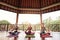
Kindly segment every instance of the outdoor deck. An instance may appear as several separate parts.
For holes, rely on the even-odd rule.
[[[60,32],[53,32],[50,34],[54,37],[50,38],[46,38],[46,40],[60,40]],[[0,40],[13,40],[13,38],[8,38],[7,36],[9,35],[8,32],[7,32],[3,31],[5,32],[0,32]],[[21,33],[20,32],[18,40],[27,40],[27,38],[25,38],[25,34],[22,30]],[[32,40],[41,40],[40,35],[39,37],[39,32],[35,32],[35,38],[32,38]]]

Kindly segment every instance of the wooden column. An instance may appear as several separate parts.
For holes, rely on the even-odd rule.
[[[16,19],[16,27],[18,24],[18,18],[19,14],[17,12]]]
[[[41,30],[43,26],[41,25],[43,25],[42,18],[42,12],[40,15],[40,20]]]
[[[31,40],[30,36],[28,39],[29,40]]]
[[[40,19],[41,29],[41,31],[43,26],[41,25],[43,25],[42,18],[42,13],[40,13]],[[41,37],[41,40],[45,40],[45,38]]]
[[[16,19],[16,28],[18,28],[18,25],[17,27],[18,23],[18,18],[19,14],[17,12]],[[14,37],[14,40],[17,40],[18,38],[19,37]]]
[[[40,22],[42,28],[42,12],[40,15]]]

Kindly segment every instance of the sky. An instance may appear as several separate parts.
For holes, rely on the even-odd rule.
[[[18,24],[27,23],[35,24],[40,23],[40,14],[19,14],[19,17]],[[16,13],[11,12],[3,10],[0,9],[0,20],[8,20],[10,23],[15,24],[16,22]],[[50,17],[54,20],[59,16],[60,16],[60,10],[58,11],[56,11],[43,14],[42,19],[43,17],[43,21],[44,20]]]

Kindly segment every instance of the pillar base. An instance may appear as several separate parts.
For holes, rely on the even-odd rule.
[[[28,39],[29,40],[31,40],[30,36]]]
[[[45,40],[45,38],[41,38],[41,40]]]
[[[18,38],[19,37],[14,37],[14,40],[17,40]]]

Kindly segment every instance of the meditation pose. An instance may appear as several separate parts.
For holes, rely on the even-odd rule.
[[[9,33],[9,34],[14,35],[18,35],[19,31],[18,33],[18,28],[16,27],[17,28],[13,28]]]
[[[46,29],[44,25],[45,24],[42,24],[41,31],[40,35],[41,34],[45,34]]]
[[[30,31],[32,30],[32,27],[30,25],[25,32],[27,35],[34,35],[34,32]]]
[[[11,29],[11,31],[10,31],[8,36],[6,37],[12,38],[10,37],[14,37],[14,40],[17,40],[18,38],[18,34],[21,32],[18,32],[18,27],[14,27],[16,28]]]
[[[42,24],[40,36],[41,34],[41,37],[49,37],[50,35],[49,30],[47,33],[46,29],[47,30],[44,25],[45,24]]]
[[[35,38],[34,33],[33,31],[32,33],[32,28],[30,24],[25,32],[26,36],[24,37],[29,39],[27,40],[31,40],[31,38]]]

